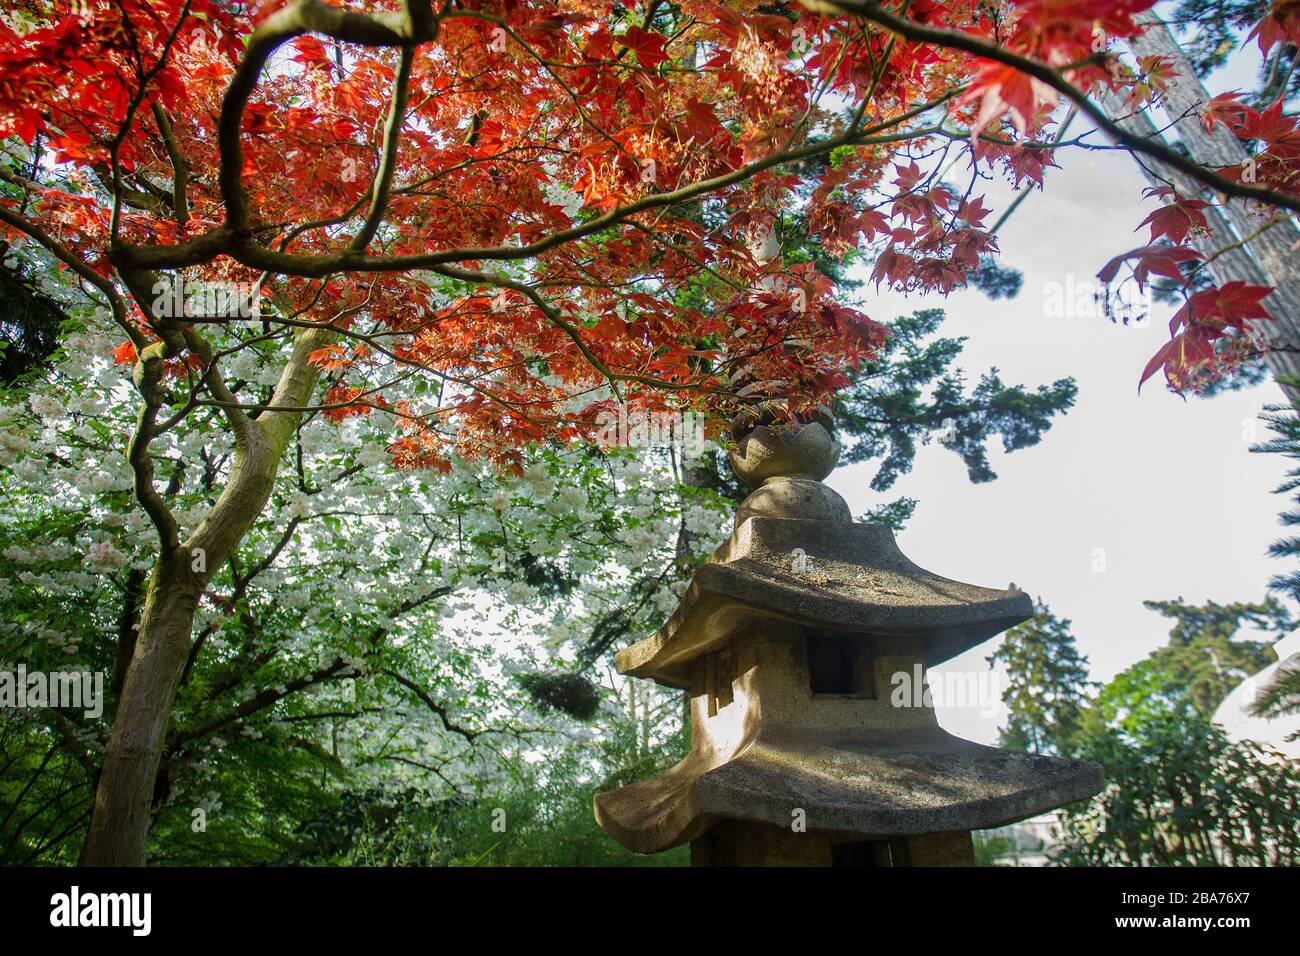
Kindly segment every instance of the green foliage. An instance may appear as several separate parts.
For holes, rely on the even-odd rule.
[[[1233,640],[1244,620],[1269,630],[1289,627],[1284,610],[1274,603],[1190,606],[1180,601],[1145,602],[1174,621],[1169,644],[1112,678],[1083,713],[1073,740],[1073,755],[1103,764],[1107,783],[1099,797],[1068,809],[1064,845],[1055,862],[1071,865],[1290,865],[1300,856],[1300,833],[1294,823],[1300,804],[1300,776],[1295,765],[1250,743],[1231,742],[1210,720],[1211,713],[1240,676],[1258,669],[1270,654],[1265,642]]]
[[[1015,850],[1015,841],[1011,837],[985,831],[977,831],[972,834],[975,860],[975,866],[995,866]]]
[[[863,522],[887,525],[895,531],[901,531],[914,512],[918,503],[917,499],[904,496],[883,505],[870,509],[862,518]]]
[[[1080,755],[1104,765],[1107,782],[1102,794],[1065,815],[1065,842],[1053,859],[1063,865],[1294,865],[1300,861],[1300,775],[1293,764],[1266,754],[1251,743],[1233,743],[1185,698],[1170,700],[1167,688],[1160,698],[1170,705],[1157,706],[1131,681],[1124,690],[1108,688],[1085,736]]]
[[[1012,299],[1019,295],[1023,284],[1023,275],[1019,272],[1003,265],[992,255],[983,255],[980,259],[979,267],[968,276],[969,282],[991,300]]]
[[[568,671],[586,626],[630,593],[619,637],[663,620],[670,570],[693,561],[670,537],[688,526],[706,551],[722,521],[715,494],[691,489],[677,496],[672,471],[649,454],[534,448],[520,477],[458,460],[453,474],[395,472],[386,461],[392,423],[357,421],[338,428],[316,418],[303,422],[265,513],[215,576],[201,606],[156,782],[150,861],[180,864],[254,864],[335,858],[300,846],[303,825],[409,801],[413,789],[429,807],[499,805],[500,795],[537,790],[528,775],[532,761],[554,768],[569,750],[589,761],[575,791],[622,769],[592,757],[621,718],[615,713],[593,724],[575,724],[572,714],[593,718],[610,691]],[[100,720],[44,707],[8,714],[0,739],[0,764],[11,774],[0,788],[0,852],[6,860],[46,864],[74,862],[156,551],[156,538],[134,501],[122,448],[135,420],[127,372],[107,359],[106,315],[71,320],[49,366],[3,394],[0,412],[0,666],[24,663],[32,670],[75,669],[104,675],[104,712]],[[176,428],[155,449],[159,487],[186,528],[203,519],[232,460],[230,445]],[[659,748],[678,731],[678,712],[670,710],[638,737],[642,748]],[[259,381],[268,371],[250,348],[238,373]],[[444,837],[437,853],[485,852]],[[580,814],[592,842],[600,840],[588,799]],[[370,859],[415,858],[414,849],[380,849]],[[521,687],[533,673],[549,675],[530,697]],[[509,648],[492,643],[500,635],[522,639]]]
[[[1191,605],[1179,599],[1164,601],[1143,601],[1144,607],[1157,612],[1175,622],[1169,633],[1171,646],[1186,648],[1209,641],[1220,642],[1232,639],[1245,623],[1264,631],[1285,634],[1296,626],[1286,609],[1271,598],[1259,603],[1235,602],[1224,606],[1209,600],[1203,605]]]
[[[1076,751],[1082,714],[1088,703],[1089,680],[1087,658],[1080,655],[1070,629],[1070,621],[1057,618],[1043,602],[1037,601],[1032,618],[1008,631],[997,650],[987,658],[990,665],[1001,663],[1006,668],[1009,684],[1001,697],[1009,712],[1008,722],[1001,732],[1000,745],[1016,751],[1072,756]]]
[[[1266,643],[1233,640],[1243,621],[1274,631],[1290,626],[1284,610],[1274,603],[1190,606],[1180,600],[1146,603],[1174,621],[1170,644],[1117,675],[1090,700],[1086,660],[1077,654],[1067,621],[1057,618],[1039,601],[1032,619],[1012,629],[990,661],[1004,664],[1011,683],[1003,698],[1011,712],[1000,743],[1010,748],[1096,761],[1105,769],[1106,787],[1096,798],[1065,808],[1063,845],[1054,852],[1054,862],[1065,865],[1293,865],[1300,856],[1300,832],[1294,822],[1300,809],[1300,777],[1294,764],[1248,743],[1232,743],[1208,718],[1225,692],[1209,652],[1236,671],[1269,654]]]
[[[686,737],[679,727],[662,744],[646,746],[644,728],[631,720],[614,717],[608,732],[596,748],[565,747],[550,752],[544,761],[522,760],[514,764],[508,778],[478,795],[462,794],[439,798],[414,787],[399,791],[388,788],[348,789],[326,800],[292,832],[292,845],[271,862],[300,865],[444,866],[670,866],[688,863],[687,847],[645,858],[624,850],[597,828],[592,811],[593,794],[659,773],[685,755]]]
[[[963,339],[932,338],[944,318],[942,310],[926,309],[898,319],[890,325],[891,334],[876,363],[862,367],[835,407],[836,426],[845,447],[844,461],[855,462],[883,459],[870,487],[884,491],[911,469],[918,445],[935,439],[962,458],[972,482],[989,482],[997,476],[988,464],[987,443],[999,435],[1007,453],[1036,445],[1055,417],[1073,406],[1078,391],[1072,378],[1034,389],[1004,385],[995,369],[984,374],[975,388],[968,392],[961,373],[951,368],[961,353]]]
[[[1251,447],[1251,452],[1281,455],[1293,461],[1300,461],[1300,416],[1293,407],[1285,405],[1269,405],[1260,416],[1276,437]],[[1257,714],[1271,716],[1300,712],[1300,668],[1290,667],[1279,672],[1256,701],[1254,710]],[[1272,577],[1269,588],[1300,604],[1300,571],[1292,570]],[[1300,537],[1292,534],[1270,545],[1270,556],[1291,560],[1300,558]],[[1274,493],[1290,495],[1292,502],[1300,504],[1300,466],[1289,469],[1283,482]],[[1280,516],[1281,523],[1290,530],[1300,526],[1300,511],[1286,510]],[[1300,380],[1288,376],[1279,380],[1286,385],[1300,385]]]
[[[518,782],[493,798],[494,804],[475,807],[464,829],[468,842],[450,862],[502,866],[677,866],[689,863],[689,848],[683,847],[668,853],[645,856],[629,853],[600,830],[594,820],[592,804],[594,794],[660,773],[681,756],[681,737],[672,746],[636,757],[633,750],[623,748],[636,729],[629,726],[602,749],[601,760],[612,762],[604,778],[592,778],[586,759],[574,748],[565,750],[542,771],[535,769],[521,776]],[[492,829],[493,822],[504,822],[505,830],[499,834]]]
[[[204,753],[202,775],[170,772],[159,781],[165,796],[151,834],[149,864],[170,866],[263,865],[279,862],[309,862],[297,857],[303,821],[318,820],[336,811],[346,796],[350,775],[340,758],[306,736],[308,729],[300,724],[302,732],[256,736],[238,735],[214,752]]]
[[[911,471],[919,446],[936,440],[962,458],[972,482],[987,482],[997,478],[988,463],[987,444],[1000,435],[1004,450],[1010,452],[1037,445],[1057,416],[1072,407],[1078,390],[1071,378],[1033,389],[1004,385],[995,369],[984,374],[974,389],[968,391],[961,372],[953,367],[962,354],[964,339],[934,337],[946,316],[941,309],[925,309],[890,323],[891,335],[876,361],[854,371],[852,384],[840,393],[834,408],[834,426],[843,447],[843,463],[879,461],[870,486],[879,492],[889,489],[900,476]],[[724,451],[702,455],[685,476],[686,483],[739,503],[749,491],[730,471]],[[914,499],[902,498],[873,510],[865,519],[885,523],[899,531],[916,506]]]
[[[0,242],[0,279],[0,383],[12,384],[24,375],[42,366],[57,348],[60,325],[69,318],[58,303],[42,291],[25,272],[21,265],[8,258],[7,243]]]
[[[694,461],[548,448],[532,449],[523,477],[500,476],[458,461],[451,475],[395,474],[385,466],[386,425],[368,420],[337,428],[307,417],[262,517],[215,577],[200,612],[157,780],[149,860],[166,864],[668,864],[685,862],[685,849],[647,859],[623,852],[593,822],[591,795],[662,772],[686,752],[680,698],[637,683],[605,685],[607,655],[664,621],[694,566],[725,526],[725,501],[745,496],[718,449]],[[105,675],[105,713],[97,722],[48,708],[7,715],[0,732],[0,860],[51,864],[75,862],[125,660],[130,654],[157,544],[135,503],[121,450],[135,417],[125,371],[104,358],[113,344],[104,315],[79,313],[63,327],[62,344],[0,406],[0,580],[0,665],[20,661],[46,671],[72,666]],[[903,320],[899,358],[864,370],[859,386],[908,417],[890,426],[921,442],[946,424],[937,404],[982,403],[957,432],[969,444],[1015,430],[1017,391],[986,380],[968,401],[951,366],[962,350],[956,339],[924,344],[943,316],[935,311],[924,321]],[[232,461],[230,445],[177,427],[154,448],[159,486],[186,528],[202,519]],[[240,347],[232,375],[261,382],[268,372],[258,347]],[[916,505],[904,497],[869,516],[899,528]],[[480,629],[533,641],[517,651],[494,647]],[[899,446],[884,465],[895,475],[912,467],[912,455]],[[1029,430],[1047,428],[1050,412]]]
[[[684,755],[688,740],[673,706],[654,712],[632,706],[631,713],[607,708],[601,735],[586,747],[571,741],[517,751],[493,774],[436,792],[419,772],[403,779],[389,775],[374,783],[355,760],[343,761],[301,739],[298,744],[238,738],[211,758],[203,794],[174,794],[164,807],[152,834],[151,863],[168,865],[429,866],[494,866],[681,865],[688,861],[686,848],[648,858],[629,853],[599,830],[592,813],[593,795],[661,772]],[[195,808],[204,809],[203,830],[197,828]],[[334,724],[336,733],[348,725],[342,718]]]
[[[1259,693],[1255,701],[1254,712],[1259,715],[1272,716],[1290,715],[1300,712],[1300,667],[1293,663],[1277,670],[1267,685]]]
[[[1280,455],[1293,461],[1300,461],[1300,415],[1290,405],[1268,405],[1259,417],[1276,436],[1250,447],[1253,453]],[[1270,581],[1270,588],[1300,603],[1300,571],[1293,571],[1275,576]],[[1289,535],[1269,546],[1269,554],[1276,558],[1293,559],[1300,557],[1300,537]],[[1293,502],[1300,504],[1300,465],[1289,469],[1283,482],[1275,490],[1275,494],[1290,495]],[[1293,509],[1281,513],[1280,522],[1290,530],[1300,526],[1300,514]],[[1293,379],[1286,379],[1285,383],[1294,385]]]
[[[1169,601],[1145,601],[1143,606],[1175,621],[1168,645],[1155,651],[1142,665],[1166,677],[1170,683],[1189,695],[1193,706],[1203,715],[1210,716],[1235,685],[1275,660],[1269,641],[1235,639],[1243,623],[1280,635],[1289,632],[1295,625],[1286,609],[1272,599],[1257,603],[1236,602],[1222,606],[1212,601],[1201,606],[1188,605],[1180,599]]]
[[[64,734],[75,734],[75,728],[65,722],[53,728],[22,710],[0,708],[0,866],[22,866],[40,863],[75,864],[82,835],[93,798],[93,778],[60,743]]]

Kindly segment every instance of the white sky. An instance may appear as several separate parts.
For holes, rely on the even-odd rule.
[[[1141,200],[1146,183],[1127,153],[1075,151],[1057,156],[1063,168],[1048,171],[1045,191],[1031,195],[999,233],[1003,264],[1022,270],[1025,284],[1017,299],[992,302],[973,289],[947,297],[868,293],[866,311],[882,322],[922,307],[939,306],[948,312],[940,334],[969,337],[960,363],[972,385],[989,366],[1000,369],[1004,383],[1034,386],[1072,375],[1080,388],[1076,406],[1055,423],[1038,446],[1006,455],[995,441],[990,458],[999,479],[983,485],[970,485],[960,458],[935,443],[920,450],[913,470],[884,495],[870,490],[871,464],[840,467],[829,480],[858,513],[903,494],[920,499],[917,511],[898,540],[908,557],[936,573],[977,584],[1004,587],[1010,582],[1046,601],[1058,616],[1071,619],[1080,651],[1090,659],[1093,679],[1104,681],[1166,642],[1169,621],[1142,607],[1143,599],[1259,600],[1271,575],[1289,570],[1285,561],[1267,558],[1265,548],[1280,535],[1277,514],[1287,500],[1271,493],[1287,467],[1281,456],[1249,454],[1250,439],[1269,437],[1261,422],[1254,437],[1247,432],[1262,406],[1282,399],[1273,383],[1207,400],[1182,400],[1164,390],[1160,372],[1137,394],[1138,377],[1147,360],[1166,339],[1170,308],[1156,304],[1151,323],[1128,329],[1103,317],[1049,318],[1045,303],[1049,283],[1090,282],[1107,258],[1145,243],[1148,230],[1133,231],[1154,205]],[[993,743],[1000,718],[939,705],[941,723],[957,735]],[[939,669],[982,670],[996,640]],[[1012,193],[999,182],[986,191],[994,222]],[[1105,572],[1093,572],[1095,549],[1104,549]],[[1241,88],[1251,83],[1248,69],[1228,78]]]

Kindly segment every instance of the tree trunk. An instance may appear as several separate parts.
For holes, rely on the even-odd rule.
[[[227,416],[236,435],[236,455],[231,474],[214,506],[191,535],[171,553],[161,554],[150,583],[139,634],[114,715],[113,727],[97,787],[90,825],[80,859],[82,866],[144,865],[155,784],[178,684],[190,650],[194,618],[200,598],[214,574],[227,559],[262,512],[272,492],[279,464],[301,418],[299,411],[268,411],[255,421],[232,409]],[[327,329],[300,330],[269,405],[295,409],[308,404],[320,371],[308,357],[334,338]]]
[[[1212,233],[1193,240],[1197,250],[1214,258],[1207,267],[1217,285],[1234,280],[1275,287],[1264,302],[1273,320],[1262,325],[1263,356],[1273,376],[1300,376],[1300,257],[1294,252],[1300,233],[1286,210],[1263,209],[1240,199],[1230,199],[1205,211]],[[1239,139],[1221,124],[1207,132],[1201,120],[1204,105],[1210,98],[1174,35],[1164,23],[1149,16],[1147,32],[1129,42],[1137,56],[1159,55],[1169,60],[1179,75],[1169,81],[1165,104],[1182,143],[1194,161],[1209,169],[1243,165],[1250,157]],[[1182,196],[1219,200],[1195,180],[1146,157],[1138,162],[1152,185],[1173,185]],[[1104,105],[1111,117],[1128,131],[1152,140],[1161,136],[1145,111],[1129,116],[1118,98],[1106,95]],[[1300,388],[1278,382],[1292,403],[1300,402]]]
[[[80,861],[84,865],[112,866],[139,865],[144,862],[156,778],[176,690],[189,651],[192,627],[202,587],[179,579],[179,571],[168,561],[160,561],[151,580],[135,649],[117,705],[112,734],[105,754],[88,833]]]

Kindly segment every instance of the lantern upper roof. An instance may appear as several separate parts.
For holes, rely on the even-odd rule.
[[[677,687],[689,686],[691,661],[758,620],[777,620],[816,628],[885,637],[913,636],[922,644],[920,657],[933,666],[1032,616],[1031,599],[1022,592],[988,588],[951,580],[917,566],[900,551],[889,526],[855,523],[844,500],[820,480],[832,470],[840,453],[826,416],[797,427],[778,428],[752,415],[737,420],[739,439],[730,461],[739,477],[758,487],[738,509],[735,532],[698,569],[677,610],[655,634],[615,656],[619,672]]]
[[[848,631],[864,637],[915,637],[926,665],[938,664],[1031,617],[1033,604],[1024,592],[986,588],[945,578],[917,566],[899,551],[891,529],[886,526],[758,516],[751,516],[697,571],[677,610],[654,635],[616,654],[619,672],[682,688],[689,686],[691,661],[759,620],[778,620],[824,630]]]

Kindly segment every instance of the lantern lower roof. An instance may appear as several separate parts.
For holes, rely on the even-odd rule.
[[[757,622],[771,621],[871,636],[916,636],[926,665],[938,664],[1031,617],[1032,602],[1023,592],[982,587],[947,579],[917,566],[898,549],[892,530],[882,525],[761,516],[747,518],[698,570],[675,613],[654,635],[616,654],[618,671],[678,688],[689,688],[692,661]]]
[[[634,852],[657,853],[697,838],[721,820],[740,820],[790,828],[793,812],[802,810],[807,828],[843,840],[877,839],[905,835],[970,830],[1004,825],[1095,794],[1103,784],[1102,769],[1096,764],[1004,750],[963,740],[938,729],[919,733],[872,732],[846,738],[837,731],[786,733],[765,730],[736,756],[720,763],[715,756],[694,752],[666,774],[595,796],[595,810],[600,827]]]

